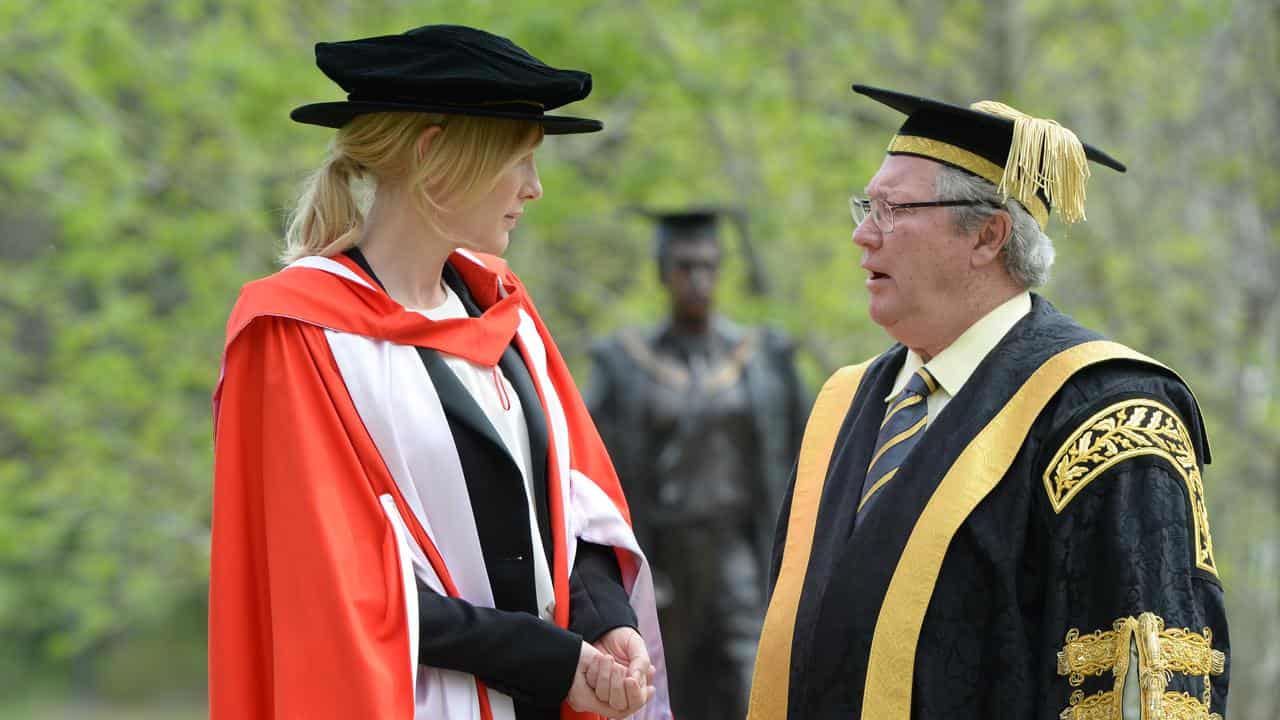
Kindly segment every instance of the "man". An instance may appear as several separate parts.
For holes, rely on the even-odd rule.
[[[888,352],[840,371],[823,387],[808,425],[793,484],[779,522],[770,604],[756,664],[750,718],[1137,718],[1125,708],[1140,701],[1142,718],[1209,718],[1225,712],[1227,628],[1204,504],[1201,468],[1209,459],[1201,417],[1191,390],[1171,370],[1076,324],[1028,289],[1044,283],[1054,252],[1044,231],[1052,204],[1067,222],[1082,219],[1087,159],[1123,171],[1123,166],[1058,125],[989,101],[965,108],[855,84],[854,90],[908,115],[881,166],[853,207],[872,319],[898,341]]]
[[[764,605],[765,578],[775,516],[796,451],[808,403],[792,362],[792,346],[777,331],[737,326],[713,312],[721,259],[716,210],[656,214],[658,271],[668,296],[670,318],[654,330],[626,329],[597,345],[587,402],[614,461],[631,506],[637,537],[654,565],[674,716],[710,720],[743,717]]]

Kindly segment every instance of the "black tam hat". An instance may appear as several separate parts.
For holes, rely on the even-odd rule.
[[[851,89],[908,115],[888,147],[888,153],[914,155],[950,165],[995,183],[1001,192],[1020,201],[1043,228],[1047,225],[1051,207],[1057,207],[1063,220],[1069,223],[1084,219],[1085,184],[1090,175],[1088,160],[1124,172],[1125,166],[1101,150],[1081,142],[1073,132],[1052,120],[1033,117],[996,101],[979,101],[967,108],[889,90],[854,84]]]
[[[292,110],[291,118],[299,122],[339,128],[360,114],[379,112],[424,112],[519,119],[540,123],[547,134],[591,133],[604,128],[600,120],[548,115],[544,112],[587,97],[593,87],[590,73],[551,68],[506,38],[466,26],[428,25],[399,34],[316,44],[315,49],[317,67],[349,94],[346,101],[307,104]]]

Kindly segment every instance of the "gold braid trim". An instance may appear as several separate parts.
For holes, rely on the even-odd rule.
[[[1209,712],[1211,697],[1211,675],[1221,675],[1225,669],[1225,654],[1212,648],[1212,633],[1208,627],[1199,633],[1186,629],[1166,629],[1163,618],[1145,611],[1137,617],[1122,617],[1113,622],[1113,630],[1095,632],[1082,636],[1076,628],[1070,629],[1065,636],[1064,649],[1057,654],[1057,674],[1067,676],[1071,687],[1079,687],[1087,676],[1100,676],[1110,671],[1115,679],[1112,690],[1098,692],[1086,698],[1082,690],[1073,690],[1068,706],[1060,715],[1061,720],[1122,720],[1123,691],[1129,664],[1131,641],[1137,648],[1142,720],[1212,720],[1220,716]],[[1175,673],[1203,676],[1203,696],[1198,699],[1187,694],[1166,691],[1171,675]]]
[[[1123,720],[1122,699],[1117,691],[1100,691],[1086,698],[1082,691],[1077,690],[1072,694],[1071,704],[1060,713],[1059,720]],[[1223,720],[1219,713],[1210,713],[1200,701],[1186,693],[1171,693],[1164,693],[1161,714],[1154,720]]]
[[[1066,635],[1064,649],[1057,653],[1058,675],[1068,675],[1070,684],[1074,687],[1079,687],[1087,676],[1097,676],[1114,669],[1121,663],[1127,663],[1131,629],[1125,617],[1115,622],[1113,631],[1098,631],[1082,636],[1073,628]]]
[[[1077,690],[1072,693],[1069,706],[1062,711],[1059,716],[1060,720],[1122,720],[1122,693],[1116,690],[1106,691],[1100,691],[1086,698],[1083,691]]]
[[[1164,715],[1161,716],[1161,720],[1222,720],[1222,716],[1215,712],[1211,712],[1195,698],[1186,693],[1165,693]]]
[[[1186,484],[1192,511],[1196,566],[1217,576],[1201,473],[1190,435],[1178,415],[1166,406],[1151,399],[1132,399],[1113,404],[1082,423],[1061,445],[1044,472],[1043,483],[1055,513],[1059,513],[1091,482],[1111,467],[1130,458],[1146,455],[1155,455],[1168,461]]]
[[[1161,630],[1161,660],[1168,671],[1194,675],[1221,675],[1225,669],[1225,656],[1223,652],[1211,649],[1212,633],[1206,626],[1201,634],[1184,629]]]
[[[1221,720],[1222,716],[1217,713],[1210,713],[1207,707],[1199,700],[1186,693],[1178,693],[1168,692],[1163,695],[1161,710],[1162,714],[1157,716],[1158,720]]]

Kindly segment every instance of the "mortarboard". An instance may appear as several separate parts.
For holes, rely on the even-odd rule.
[[[1047,226],[1050,209],[1056,207],[1064,221],[1070,223],[1084,219],[1085,184],[1089,176],[1088,160],[1124,172],[1125,166],[1101,150],[1080,141],[1073,132],[1052,120],[1033,117],[996,101],[981,101],[966,107],[854,83],[853,90],[908,115],[887,149],[887,153],[914,155],[951,165],[994,183],[1005,195],[1019,200],[1043,228]]]

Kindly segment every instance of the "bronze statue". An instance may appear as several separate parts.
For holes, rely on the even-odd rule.
[[[670,317],[655,328],[623,330],[595,345],[587,402],[614,461],[629,501],[638,539],[653,564],[675,717],[708,720],[745,717],[753,661],[763,616],[774,521],[798,447],[810,403],[794,369],[792,343],[774,329],[738,326],[713,311],[722,250],[716,226],[721,210],[655,214],[658,270],[669,299]]]

